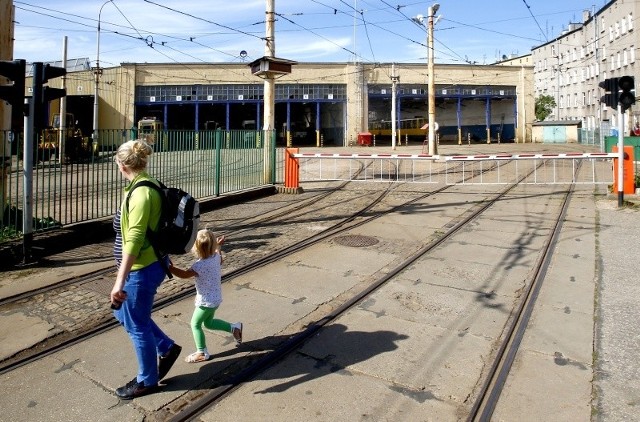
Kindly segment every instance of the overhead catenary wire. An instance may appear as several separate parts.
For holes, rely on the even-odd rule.
[[[162,49],[174,61],[180,61],[180,55],[196,61],[209,62],[214,61],[210,57],[200,58],[208,51],[237,60],[239,55],[224,46],[238,41],[237,35],[241,35],[241,39],[248,36],[255,40],[264,41],[263,33],[245,29],[265,22],[254,18],[242,26],[226,24],[219,19],[208,19],[193,11],[185,11],[183,6],[166,6],[159,0],[144,0],[146,4],[215,26],[223,31],[208,33],[200,29],[197,33],[182,32],[175,35],[160,34],[156,31],[146,31],[138,27],[136,34],[118,30],[109,32],[141,42],[140,46],[152,47],[156,51]],[[365,33],[368,44],[368,53],[360,55],[359,59],[366,63],[376,63],[389,54],[380,48],[380,37],[387,34],[405,42],[403,47],[398,42],[398,48],[393,52],[417,52],[426,47],[424,42],[416,41],[410,33],[407,35],[408,24],[411,19],[409,13],[411,7],[424,6],[423,2],[413,2],[402,4],[393,4],[387,0],[362,0],[357,27]],[[321,44],[330,44],[353,55],[351,48],[345,46],[345,42],[336,36],[339,30],[348,26],[345,18],[353,16],[349,2],[341,0],[310,0],[310,3],[327,9],[316,8],[296,10],[289,6],[278,12],[278,19],[289,24],[279,28],[279,32],[285,34],[297,31],[311,35],[319,39],[317,52],[322,55],[326,54],[327,48],[322,51]],[[440,61],[455,63],[472,63],[476,60],[468,57],[447,41],[447,37],[436,36],[434,40],[439,47],[436,51]],[[457,31],[462,27],[480,30],[502,36],[508,39],[536,39],[504,31],[498,31],[480,27],[491,23],[475,24],[449,20],[453,25],[444,29],[441,25],[435,28],[436,33]],[[415,58],[385,58],[382,62],[408,63],[425,59],[416,53]],[[236,37],[212,43],[202,41],[204,37],[223,35],[236,35]],[[321,22],[316,17],[313,25],[308,25],[305,16],[327,16]],[[68,18],[71,14],[66,14],[55,19],[66,18],[71,24],[73,20]],[[192,51],[194,46],[202,47],[201,53]],[[16,2],[31,7],[39,7],[29,3]],[[48,16],[53,16],[56,11],[50,8]],[[291,51],[302,52],[309,51],[309,49],[297,49]],[[244,50],[251,52],[251,48],[242,47],[237,51]],[[135,19],[131,19],[130,25],[122,28],[131,28]],[[287,57],[295,60],[299,60],[295,55]],[[129,13],[128,9],[122,8],[121,12]],[[503,18],[492,22],[508,21]],[[77,15],[78,19],[89,19]],[[83,24],[90,29],[94,26]],[[298,2],[292,7],[300,7]]]

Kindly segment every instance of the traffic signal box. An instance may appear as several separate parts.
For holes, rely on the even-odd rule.
[[[598,84],[600,88],[604,89],[605,93],[600,99],[601,103],[605,104],[609,107],[616,109],[619,103],[623,114],[633,104],[635,104],[634,76],[624,76],[619,78],[608,78]]]
[[[604,89],[605,93],[600,99],[601,103],[605,104],[609,107],[616,109],[618,102],[618,78],[609,78],[599,83],[599,87]]]
[[[61,88],[54,88],[47,86],[43,86],[51,79],[65,76],[67,72],[65,68],[51,66],[47,63],[46,65],[41,62],[35,62],[33,65],[33,95],[30,107],[30,111],[33,118],[34,130],[38,133],[47,126],[46,120],[48,113],[49,101],[66,96],[66,90]]]
[[[18,113],[22,114],[25,94],[25,82],[26,60],[16,60],[12,61],[0,61],[0,76],[3,76],[14,83],[9,85],[2,83],[5,81],[0,81],[0,99],[5,101],[12,106],[12,121],[16,121],[18,117]]]
[[[618,99],[621,106],[622,112],[624,112],[633,104],[635,104],[635,96],[634,81],[634,77],[630,76],[624,76],[618,79],[618,87],[621,91],[619,94]]]

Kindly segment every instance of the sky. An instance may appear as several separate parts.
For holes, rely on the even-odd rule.
[[[171,63],[250,62],[265,55],[265,20],[266,0],[78,0],[14,0],[15,12],[14,59],[48,62],[62,59],[63,39],[67,36],[67,59],[88,58],[93,67],[97,58],[101,67],[117,66],[122,63]],[[420,63],[427,59],[427,9],[437,3],[411,0],[275,0],[275,57],[302,62],[347,62],[355,60],[366,63]],[[434,27],[434,55],[436,63],[465,63],[490,64],[505,56],[528,54],[532,48],[555,38],[571,23],[582,22],[584,11],[601,9],[608,0],[440,0]],[[422,25],[413,20],[420,15],[424,17]],[[98,48],[98,22],[100,26]]]

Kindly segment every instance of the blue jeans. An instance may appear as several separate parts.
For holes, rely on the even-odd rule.
[[[151,319],[151,313],[155,294],[158,287],[165,278],[165,273],[160,263],[156,262],[140,270],[130,272],[124,286],[127,296],[120,309],[114,311],[114,316],[123,326],[127,332],[133,344],[138,362],[137,382],[144,382],[144,386],[155,386],[158,382],[158,356],[166,354],[174,343]]]

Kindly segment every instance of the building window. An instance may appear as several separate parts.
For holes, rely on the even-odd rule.
[[[626,49],[624,49],[623,52],[623,66],[627,66],[628,64],[628,53]]]
[[[629,63],[634,63],[635,59],[635,50],[634,46],[631,46],[629,52]]]
[[[614,57],[612,54],[610,57],[610,70],[614,70],[615,68],[615,62]]]
[[[628,30],[631,31],[633,30],[633,14],[631,13],[629,13],[627,20],[628,26]]]
[[[621,58],[621,54],[619,51],[617,54],[617,67],[618,69],[621,68],[622,62]]]
[[[615,24],[614,35],[616,39],[620,37],[620,26],[619,22],[616,22]]]
[[[623,35],[625,34],[627,30],[626,19],[623,18],[620,23],[621,33],[621,35]]]
[[[612,42],[614,38],[614,32],[613,27],[610,26],[609,29],[609,41]]]

